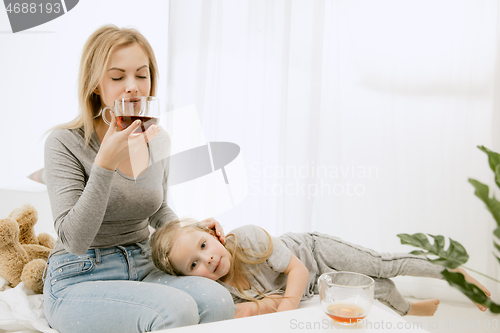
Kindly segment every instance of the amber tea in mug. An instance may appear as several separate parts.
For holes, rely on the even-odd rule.
[[[320,300],[322,309],[331,319],[344,325],[355,325],[367,316],[371,308],[374,297],[374,281],[372,278],[362,274],[351,272],[329,272],[321,275],[318,280],[320,295]]]

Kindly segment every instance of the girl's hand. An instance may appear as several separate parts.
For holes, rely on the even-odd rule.
[[[254,302],[249,301],[235,304],[236,309],[235,318],[239,318],[260,315],[264,314],[275,313],[280,305],[282,304],[283,298],[281,295],[269,295],[269,297],[266,297],[258,301],[259,306]]]
[[[242,303],[239,303],[235,304],[236,310],[234,319],[246,317],[253,316],[256,308],[254,303],[252,302],[246,302]]]
[[[208,218],[200,222],[208,226],[209,229],[215,229],[215,232],[220,241],[224,246],[225,244],[225,237],[224,232],[221,226],[218,221],[217,221],[213,218]]]
[[[140,121],[136,121],[124,130],[120,131],[117,126],[115,116],[113,112],[110,112],[111,116],[111,121],[108,129],[101,143],[99,151],[95,159],[94,163],[104,168],[115,171],[118,165],[118,164],[133,154],[143,145],[155,138],[161,129],[160,127],[154,125],[149,127],[147,131],[143,133],[133,133],[140,125]]]

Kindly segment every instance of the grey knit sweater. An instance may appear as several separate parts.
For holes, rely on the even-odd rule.
[[[159,136],[149,143],[150,153],[150,164],[147,170],[136,179],[128,176],[118,170],[111,171],[93,164],[100,146],[96,133],[85,148],[83,127],[78,129],[62,129],[53,131],[47,139],[45,145],[44,178],[46,182],[54,220],[55,229],[58,235],[56,246],[51,255],[66,253],[84,255],[89,249],[131,244],[149,239],[148,223],[155,229],[178,217],[167,204],[168,159],[163,159],[168,135]]]

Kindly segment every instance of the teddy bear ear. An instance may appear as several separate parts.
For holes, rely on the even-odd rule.
[[[17,222],[13,218],[7,217],[9,218],[0,219],[0,247],[2,247],[11,244],[15,241],[17,241],[19,233],[19,227]]]
[[[38,220],[38,214],[35,208],[30,204],[26,204],[16,209],[9,214],[9,217],[17,221],[17,223],[19,226],[19,242],[22,244],[39,244],[39,243],[34,230],[34,226]]]
[[[24,204],[24,205],[12,211],[8,216],[14,219],[23,226],[26,225],[26,226],[30,225],[31,226],[35,224],[38,220],[38,213],[34,207],[30,204]]]

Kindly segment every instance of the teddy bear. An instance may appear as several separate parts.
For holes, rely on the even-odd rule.
[[[11,212],[8,217],[0,220],[0,275],[10,283],[10,286],[15,287],[22,281],[29,288],[38,293],[43,293],[43,272],[50,253],[55,245],[55,241],[53,237],[43,232],[37,236],[34,230],[34,226],[38,220],[38,214],[34,207],[28,203]]]

